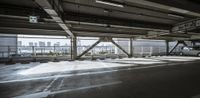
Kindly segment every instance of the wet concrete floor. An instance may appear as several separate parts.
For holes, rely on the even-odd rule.
[[[1,75],[0,76],[0,98],[8,98],[12,97],[19,98],[192,98],[200,95],[200,60],[196,60],[194,61],[185,61],[173,62],[159,63],[147,65],[146,64],[138,66],[129,66],[113,68],[109,68],[91,69],[83,71],[63,72],[58,72],[51,74],[43,74],[23,76],[21,75],[17,75],[17,66],[20,69],[29,69],[38,64],[32,64],[32,66],[22,65],[15,66],[9,65],[11,67],[1,67],[0,70]]]

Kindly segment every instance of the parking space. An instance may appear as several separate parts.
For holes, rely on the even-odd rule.
[[[101,60],[91,61],[68,61],[54,62],[42,63],[18,64],[11,65],[4,67],[0,68],[1,72],[0,79],[1,96],[7,97],[28,98],[33,98],[50,97],[57,98],[70,96],[73,98],[78,98],[76,93],[80,94],[79,96],[83,94],[84,98],[91,96],[95,96],[95,98],[107,98],[107,96],[114,96],[117,98],[126,97],[126,92],[130,92],[130,88],[127,90],[122,91],[122,95],[121,93],[115,95],[111,93],[111,90],[119,92],[119,88],[121,90],[127,88],[128,85],[139,84],[142,88],[132,89],[134,93],[145,90],[147,90],[148,92],[142,92],[148,94],[149,90],[154,92],[154,90],[157,91],[155,88],[162,90],[163,95],[154,95],[154,93],[150,96],[164,96],[163,98],[168,98],[165,96],[171,96],[171,91],[169,91],[169,95],[167,95],[166,91],[162,88],[156,88],[160,86],[166,86],[161,82],[164,75],[166,78],[164,83],[168,81],[166,85],[170,85],[180,84],[177,82],[175,83],[169,82],[171,78],[173,82],[178,79],[174,78],[186,79],[185,80],[177,80],[185,84],[184,88],[189,89],[191,84],[187,83],[195,83],[200,80],[196,77],[200,73],[197,71],[199,68],[198,63],[200,58],[196,57],[184,57],[160,56],[158,57],[134,58],[112,59]],[[129,93],[127,96],[133,97],[136,96],[143,96],[140,94],[133,94]],[[146,84],[146,81],[143,88],[142,82],[147,79],[149,79],[149,83]],[[192,75],[192,77],[184,77],[180,74],[187,75]],[[153,88],[149,87],[150,83],[155,86]],[[100,92],[104,92],[103,96],[98,94]],[[161,78],[160,83],[156,80]],[[88,96],[84,94],[86,93],[90,94]],[[169,90],[172,88],[165,88]],[[156,81],[159,83],[156,85]],[[146,98],[145,96],[140,98]],[[171,77],[167,75],[172,75]],[[193,81],[193,76],[195,81]],[[180,96],[176,98],[181,98]],[[140,84],[139,80],[141,80]],[[177,91],[175,92],[181,93]],[[96,92],[92,91],[95,90]],[[174,73],[174,75],[171,74]]]

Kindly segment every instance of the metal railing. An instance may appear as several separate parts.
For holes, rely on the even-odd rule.
[[[70,56],[71,54],[71,46],[0,46],[0,58],[17,57],[32,57],[49,56]],[[133,56],[145,56],[162,55],[166,55],[166,47],[164,46],[134,46],[133,49]],[[114,46],[96,46],[86,54],[85,55],[85,56],[98,55],[110,55],[114,54],[119,55],[124,55],[124,54],[121,50]],[[80,54],[88,48],[91,46],[77,46],[77,53]],[[181,48],[181,47],[182,46],[178,47],[173,51],[173,54],[176,54],[180,52]],[[122,47],[128,52],[130,51],[129,47]],[[171,50],[174,47],[170,47]]]
[[[16,57],[30,57],[45,56],[63,56],[70,55],[71,48],[69,47],[71,46],[0,46],[0,56],[1,58]]]

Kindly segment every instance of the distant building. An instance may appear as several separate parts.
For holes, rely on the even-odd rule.
[[[34,46],[33,43],[34,42],[29,42],[29,46]]]
[[[22,41],[18,41],[17,44],[17,46],[22,46]]]
[[[35,41],[34,46],[37,46],[37,43]]]
[[[51,42],[47,42],[47,46],[51,46]]]
[[[60,42],[57,42],[53,45],[56,46],[60,46]]]
[[[39,41],[39,46],[45,46],[45,42]]]
[[[65,42],[64,46],[68,46],[67,42],[66,44]]]

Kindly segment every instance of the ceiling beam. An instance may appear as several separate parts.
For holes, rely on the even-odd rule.
[[[146,0],[128,0],[126,1],[130,2],[143,5],[152,7],[166,10],[171,11],[178,13],[192,16],[199,17],[200,17],[200,13],[198,13],[191,11],[183,9],[170,6],[166,5],[153,2]]]
[[[111,17],[103,16],[96,15],[90,14],[79,13],[73,12],[64,12],[68,14],[66,15],[65,16],[65,20],[68,21],[75,21],[82,22],[97,23],[102,24],[115,25],[128,26],[133,27],[150,28],[157,29],[170,30],[172,26],[171,24],[166,24],[160,23],[150,22],[144,21],[134,20],[124,19]]]
[[[61,30],[56,30],[42,29],[38,29],[26,28],[22,28],[8,27],[0,27],[0,32],[3,34],[21,34],[36,35],[51,35],[58,36],[56,35],[66,36],[66,35],[65,31]]]
[[[64,12],[62,7],[62,3],[61,0],[35,0],[35,2],[39,4],[43,9],[44,11],[45,9],[45,12],[49,14],[53,20],[57,22],[60,27],[68,34],[72,37],[74,37],[74,35],[65,24],[63,17],[64,17],[63,14],[64,16],[63,12]]]
[[[108,8],[97,6],[88,4],[80,3],[72,1],[63,1],[63,3],[74,5],[79,5],[81,7],[86,7],[98,9],[105,10],[112,12],[114,11],[115,12],[119,12],[129,14],[142,16],[154,18],[160,19],[169,20],[177,21],[177,19],[172,18],[168,17],[159,16],[155,14],[156,15],[151,15],[144,13],[140,14],[142,13],[139,13],[128,11],[121,10],[112,8],[112,7],[108,9]],[[137,9],[141,9],[146,11],[155,13],[160,14],[166,15],[167,16],[168,13],[158,12],[151,10],[142,8],[138,8],[134,6],[125,5],[128,7],[136,8]]]
[[[181,33],[193,30],[198,29],[200,26],[200,18],[196,19],[194,19],[187,21],[176,24],[172,29],[172,32],[181,32]]]
[[[117,25],[110,25],[110,27],[115,28],[123,29],[138,30],[154,31],[163,32],[169,32],[169,30],[161,29],[148,28],[140,27],[129,26]],[[67,24],[71,24],[71,25],[75,24],[82,25],[94,26],[107,27],[107,24],[97,23],[86,22],[74,21],[67,21],[66,19],[65,23]]]
[[[0,27],[0,30],[1,34],[19,34],[34,35],[46,35],[50,36],[48,35],[61,36],[66,36],[65,31],[61,30],[57,30],[41,29],[37,29],[27,28],[23,28],[7,27]],[[106,36],[115,37],[123,38],[126,37],[124,38],[135,37],[139,35],[128,34],[116,33],[112,33],[98,32],[94,32],[84,31],[86,32],[80,31],[72,31],[75,33],[73,34],[77,36],[90,37],[104,37]]]

